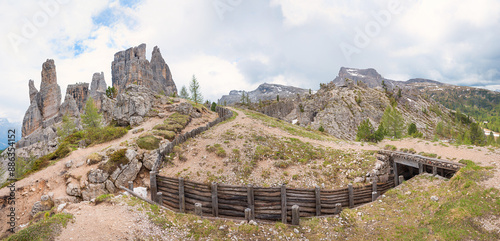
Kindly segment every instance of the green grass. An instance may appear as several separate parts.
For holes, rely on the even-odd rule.
[[[52,216],[48,215],[44,215],[43,219],[12,235],[4,240],[9,241],[48,240],[54,240],[61,231],[62,229],[66,227],[69,221],[73,220],[73,215],[65,213],[59,213]]]
[[[338,140],[329,135],[319,131],[313,130],[308,130],[305,128],[271,117],[268,116],[261,113],[256,112],[248,110],[238,109],[246,114],[249,118],[260,120],[266,124],[271,127],[279,128],[293,135],[299,136],[315,140],[322,140],[334,141]]]
[[[114,172],[120,165],[124,165],[128,163],[130,161],[126,158],[125,154],[127,149],[121,149],[114,152],[110,155],[108,161],[105,163],[101,163],[98,168],[110,174]]]
[[[163,131],[168,131],[176,133],[178,133],[187,126],[187,125],[190,121],[191,120],[189,116],[180,114],[176,112],[169,116],[164,122],[164,123],[156,125],[153,129]]]
[[[96,198],[95,200],[96,204],[97,204],[107,201],[115,196],[112,194],[103,194],[97,197]]]
[[[176,133],[172,131],[164,130],[157,130],[153,131],[153,134],[157,136],[161,136],[162,138],[167,139],[171,141],[175,139]]]
[[[137,144],[141,149],[152,150],[159,148],[160,140],[152,135],[145,135],[147,136],[140,137],[136,142]]]

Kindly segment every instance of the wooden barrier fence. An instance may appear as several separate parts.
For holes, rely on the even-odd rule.
[[[338,214],[343,207],[355,207],[372,201],[395,185],[392,177],[388,183],[377,183],[356,187],[350,185],[346,188],[334,190],[323,190],[318,187],[311,189],[288,188],[284,185],[280,187],[272,187],[268,188],[252,186],[236,186],[216,183],[208,184],[193,182],[178,178],[163,177],[151,172],[154,182],[151,183],[162,197],[161,204],[172,210],[183,212],[195,213],[196,203],[201,204],[201,215],[228,218],[245,218],[245,209],[250,209],[250,219],[270,220],[275,221],[280,220],[284,223],[292,222],[292,208],[295,204],[300,207],[300,217],[324,216]]]

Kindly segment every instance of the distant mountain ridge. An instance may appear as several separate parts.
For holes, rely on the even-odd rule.
[[[20,139],[21,137],[21,123],[11,123],[5,118],[0,118],[0,150],[3,150],[8,147],[8,130],[14,128],[16,131],[16,141]]]
[[[276,84],[271,84],[265,83],[258,86],[258,88],[252,91],[234,90],[230,91],[229,95],[223,95],[219,101],[219,104],[223,104],[230,105],[238,103],[241,101],[241,97],[244,92],[249,95],[249,100],[254,103],[256,102],[268,100],[276,100],[278,94],[281,99],[296,97],[297,94],[301,94],[308,93],[309,90],[304,89],[296,87]]]
[[[346,86],[346,79],[352,80],[355,83],[361,82],[365,83],[369,87],[374,88],[379,87],[383,87],[382,84],[383,82],[388,90],[392,90],[397,87],[403,88],[404,86],[411,85],[436,85],[438,86],[447,85],[447,84],[432,80],[420,78],[416,78],[405,81],[398,81],[385,78],[374,69],[373,68],[363,69],[349,68],[345,67],[341,67],[338,76],[331,82],[337,86]]]

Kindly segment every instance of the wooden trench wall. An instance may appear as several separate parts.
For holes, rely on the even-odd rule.
[[[288,188],[284,185],[277,187],[237,186],[214,183],[208,184],[187,181],[182,178],[174,178],[155,175],[157,193],[161,193],[161,200],[155,200],[171,210],[189,213],[194,213],[196,203],[201,204],[202,215],[227,218],[245,218],[245,209],[249,208],[251,212],[251,219],[278,221],[285,223],[290,223],[292,218],[292,206],[296,205],[300,207],[300,217],[323,216],[337,214],[341,211],[342,207],[353,207],[371,202],[386,191],[394,187],[394,183],[391,177],[387,183],[378,183],[374,182],[368,185],[354,187],[350,183],[347,188],[332,190],[323,190],[318,187],[311,189]]]

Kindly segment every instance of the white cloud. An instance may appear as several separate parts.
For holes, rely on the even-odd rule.
[[[36,28],[37,32],[28,38],[15,49],[7,37],[16,34],[23,37],[22,31],[28,21],[33,22],[33,17],[45,11],[36,0],[17,1],[7,0],[0,2],[1,15],[0,40],[2,82],[9,87],[0,89],[0,116],[20,122],[29,104],[27,82],[33,78],[38,89],[42,62],[49,58],[55,59],[58,73],[58,78],[64,97],[66,85],[78,82],[90,82],[93,73],[104,71],[108,86],[111,84],[111,63],[115,52],[144,43],[148,44],[147,57],[150,58],[153,46],[158,45],[179,89],[183,85],[188,86],[193,73],[200,81],[204,97],[214,100],[233,89],[252,90],[264,82],[286,84],[306,88],[314,88],[333,79],[341,66],[363,68],[373,67],[386,77],[400,80],[422,77],[455,84],[476,84],[496,89],[500,81],[500,28],[500,2],[493,0],[468,0],[460,1],[400,0],[405,4],[413,4],[399,15],[393,15],[389,25],[381,27],[380,34],[371,38],[369,45],[347,62],[338,47],[340,43],[352,41],[357,27],[362,29],[374,18],[372,14],[387,9],[388,0],[365,1],[287,0],[243,1],[227,11],[221,20],[211,1],[195,0],[176,1],[146,0],[140,2],[133,8],[122,6],[118,0],[67,1],[43,24]],[[96,24],[95,20],[102,20],[102,24]]]

